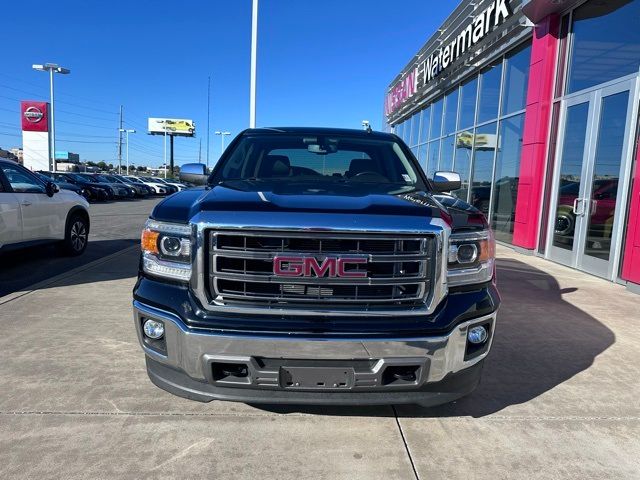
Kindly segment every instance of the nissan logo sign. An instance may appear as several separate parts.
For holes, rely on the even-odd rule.
[[[27,108],[24,112],[24,116],[27,121],[31,123],[37,123],[41,121],[44,116],[43,112],[37,107],[33,106]]]

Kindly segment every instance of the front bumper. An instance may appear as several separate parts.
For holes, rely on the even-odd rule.
[[[146,354],[148,373],[154,384],[174,394],[199,401],[228,400],[255,403],[328,404],[390,404],[413,403],[429,406],[450,402],[471,392],[478,385],[483,361],[490,349],[495,327],[495,312],[460,323],[445,335],[402,338],[305,338],[280,336],[229,334],[190,328],[175,314],[134,300],[134,318],[139,340]],[[490,334],[485,346],[470,355],[467,344],[467,330],[477,324],[487,324]],[[144,319],[161,320],[165,326],[164,342],[159,344],[145,339],[142,329]],[[225,365],[246,367],[243,376],[219,376]],[[310,384],[309,377],[316,383]]]

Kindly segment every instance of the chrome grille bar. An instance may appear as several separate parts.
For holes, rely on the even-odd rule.
[[[403,306],[424,304],[430,296],[435,267],[435,236],[339,233],[226,230],[212,231],[208,232],[208,290],[211,300],[217,304],[233,304],[272,307],[320,304],[330,309],[332,304],[356,306]],[[366,266],[358,265],[353,271],[366,271],[365,278],[313,277],[288,277],[275,275],[273,271],[274,258],[282,254],[293,257],[313,257],[319,261],[343,255],[367,259]]]

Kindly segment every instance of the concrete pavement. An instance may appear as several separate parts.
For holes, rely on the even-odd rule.
[[[217,402],[202,404],[175,397],[154,387],[146,377],[143,356],[135,337],[130,304],[138,255],[134,247],[23,295],[0,300],[0,478],[223,478],[244,479],[267,478],[386,479],[519,478],[640,479],[640,341],[637,336],[640,298],[618,286],[533,257],[519,255],[506,248],[499,248],[499,278],[503,300],[493,351],[486,363],[482,385],[474,394],[453,404],[427,410],[413,407],[339,408],[252,407],[244,404]]]

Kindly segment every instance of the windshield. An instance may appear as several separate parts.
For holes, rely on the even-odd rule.
[[[339,193],[367,194],[374,193],[402,193],[418,189],[425,190],[426,186],[416,171],[417,166],[407,156],[399,144],[392,140],[360,137],[309,135],[256,135],[243,137],[214,173],[211,182],[243,190],[258,190],[276,187],[280,190],[292,193],[334,194]]]
[[[96,178],[88,174],[78,174],[83,180],[88,181],[92,183],[101,183]]]

